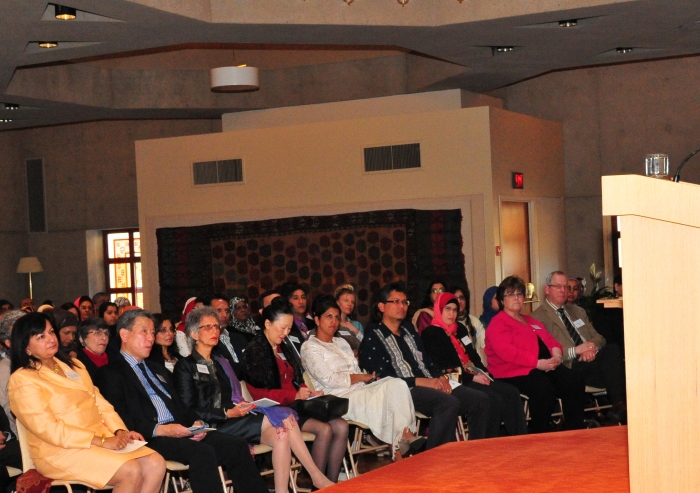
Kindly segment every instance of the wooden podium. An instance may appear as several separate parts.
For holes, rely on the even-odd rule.
[[[634,175],[602,176],[602,193],[603,215],[615,215],[620,218],[621,254],[624,282],[624,312],[628,406],[628,431],[630,480],[631,492],[700,492],[700,191],[700,186]]]

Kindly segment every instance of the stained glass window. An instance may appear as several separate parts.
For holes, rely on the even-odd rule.
[[[105,231],[103,236],[104,246],[105,278],[108,284],[107,291],[112,301],[119,297],[129,298],[130,303],[143,308],[143,288],[141,262],[140,235],[139,231],[135,229],[127,230],[117,230]]]

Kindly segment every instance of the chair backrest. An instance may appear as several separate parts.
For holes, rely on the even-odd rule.
[[[23,472],[30,470],[35,468],[33,461],[29,453],[29,449],[27,441],[27,430],[17,418],[16,423],[18,439],[20,446],[22,460]]]
[[[245,381],[240,381],[241,386],[242,394],[244,398],[247,402],[251,402],[254,401],[248,389],[247,390],[247,385]]]
[[[304,370],[303,375],[304,382],[311,392],[315,392],[315,387],[311,378],[309,374],[305,371]]]

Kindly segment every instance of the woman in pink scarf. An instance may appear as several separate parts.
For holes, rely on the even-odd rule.
[[[519,392],[515,386],[503,382],[493,381],[472,343],[467,328],[463,325],[457,322],[459,307],[458,301],[454,294],[444,292],[436,298],[433,309],[434,315],[430,326],[420,333],[425,349],[436,366],[447,372],[462,370],[461,380],[462,384],[485,393],[489,396],[490,403],[489,422],[487,426],[487,437],[496,437],[501,435],[500,425],[502,420],[508,435],[516,435],[528,433],[522,403]]]

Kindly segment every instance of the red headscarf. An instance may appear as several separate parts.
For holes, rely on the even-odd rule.
[[[459,305],[455,295],[451,293],[446,292],[440,294],[436,299],[433,307],[434,315],[431,324],[443,328],[449,337],[461,361],[463,366],[466,366],[470,361],[461,342],[456,338],[457,328],[458,326],[456,322],[452,324],[448,324],[443,320],[442,313],[446,305],[451,302],[457,305],[459,309]]]
[[[184,309],[183,308],[181,323],[177,325],[177,330],[178,330],[184,333],[185,331],[185,324],[187,316],[194,308],[196,300],[196,297],[190,297],[186,302]]]

